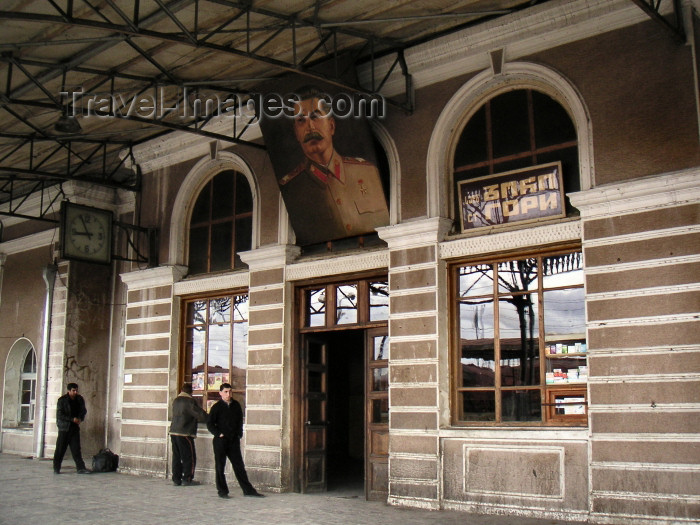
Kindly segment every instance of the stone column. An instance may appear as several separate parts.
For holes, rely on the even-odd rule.
[[[290,488],[291,408],[291,348],[293,292],[286,282],[286,265],[299,255],[299,247],[282,245],[264,247],[240,254],[241,258],[249,267],[249,318],[248,361],[246,391],[245,456],[246,467],[254,484],[277,490],[286,490]]]
[[[439,259],[438,245],[449,229],[452,222],[438,217],[379,229],[379,236],[389,244],[390,256],[389,268],[390,312],[389,320],[390,354],[389,364],[390,384],[389,492],[388,503],[425,508],[439,508],[440,492],[440,453],[439,440],[440,412],[439,377],[440,373],[439,352],[439,305],[446,292],[444,268]]]

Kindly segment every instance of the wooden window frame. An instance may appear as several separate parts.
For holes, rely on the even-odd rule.
[[[205,327],[203,366],[203,388],[199,389],[193,383],[193,397],[199,401],[204,409],[208,411],[208,401],[218,401],[218,388],[209,388],[208,379],[210,371],[209,354],[209,329],[211,325],[209,317],[210,305],[212,300],[230,297],[233,303],[235,297],[249,297],[248,291],[236,290],[182,298],[181,305],[182,326],[180,340],[180,351],[178,373],[179,385],[188,382],[192,382],[193,377],[192,370],[192,351],[191,346],[188,342],[188,331],[196,326],[201,326]],[[236,350],[234,334],[235,325],[249,325],[249,314],[246,320],[235,320],[232,311],[230,319],[227,323],[230,325],[228,365],[229,381],[221,381],[232,384],[232,392],[233,398],[240,402],[245,411],[246,387],[245,375],[242,388],[233,384],[231,375],[234,367],[233,355]],[[206,304],[204,308],[205,314],[204,322],[194,323],[188,319],[188,305],[203,300]],[[243,353],[247,354],[247,341]]]
[[[494,317],[494,385],[487,387],[466,387],[462,385],[460,307],[459,282],[459,271],[461,267],[480,264],[490,264],[495,269],[500,263],[531,258],[538,258],[537,288],[530,291],[537,294],[539,307],[543,304],[545,290],[584,289],[584,284],[544,288],[542,283],[541,262],[542,258],[576,252],[581,253],[581,246],[577,243],[570,245],[564,245],[546,251],[514,252],[491,257],[456,261],[449,264],[450,298],[451,392],[451,419],[454,426],[466,427],[481,426],[582,426],[588,425],[587,392],[587,381],[574,384],[548,384],[546,378],[548,359],[545,329],[545,308],[538,307],[537,318],[538,328],[537,332],[539,372],[539,385],[505,386],[500,384],[500,370],[501,354],[498,323]],[[501,421],[501,392],[512,391],[540,390],[541,409],[541,421]],[[461,392],[476,391],[494,392],[495,400],[495,416],[493,421],[469,421],[461,418],[462,410]],[[584,397],[584,414],[558,414],[556,409],[561,406],[554,398],[564,395],[571,397]],[[498,293],[497,279],[494,279],[492,297],[494,304],[498,302],[498,297],[510,295],[504,292]],[[572,357],[587,357],[587,353],[573,354],[567,354]]]

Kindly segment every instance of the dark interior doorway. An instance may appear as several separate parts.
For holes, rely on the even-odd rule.
[[[349,493],[356,496],[364,496],[364,458],[365,442],[364,416],[365,410],[364,387],[364,330],[346,330],[314,335],[327,339],[328,345],[328,438],[327,461],[327,491]]]

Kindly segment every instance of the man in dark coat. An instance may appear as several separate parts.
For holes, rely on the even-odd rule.
[[[217,491],[220,497],[229,498],[229,491],[225,476],[226,458],[230,460],[237,480],[243,491],[244,496],[257,497],[265,497],[257,492],[248,479],[240,448],[240,440],[243,435],[243,414],[240,404],[231,398],[231,384],[223,383],[220,387],[220,400],[212,406],[206,428],[213,434],[213,447],[215,459],[216,485]]]
[[[193,480],[196,464],[196,454],[194,438],[196,438],[198,422],[206,422],[207,414],[192,396],[192,385],[185,382],[180,393],[173,402],[172,413],[172,422],[170,428],[170,433],[172,448],[172,482],[178,486],[183,485],[185,486],[199,484]]]
[[[55,474],[59,474],[61,466],[66,451],[69,446],[77,469],[77,473],[86,474],[90,472],[86,467],[82,457],[80,441],[80,424],[84,421],[87,411],[83,397],[78,394],[78,385],[70,382],[67,386],[67,393],[58,399],[56,416],[57,420],[58,434],[53,461],[53,469]]]

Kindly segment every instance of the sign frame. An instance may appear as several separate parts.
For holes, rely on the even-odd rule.
[[[553,162],[479,177],[458,182],[458,197],[461,233],[483,228],[504,226],[517,223],[522,224],[566,217],[566,210],[561,161]],[[522,212],[522,204],[527,204],[526,211]],[[556,206],[551,207],[552,199],[556,200]],[[554,182],[557,187],[546,187]],[[509,195],[513,189],[518,195]],[[479,204],[482,209],[476,209]]]

